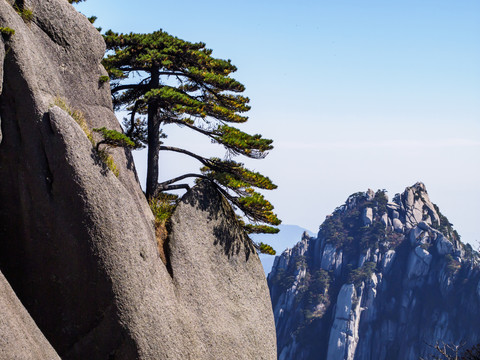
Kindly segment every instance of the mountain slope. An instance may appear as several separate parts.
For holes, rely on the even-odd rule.
[[[270,245],[276,250],[277,254],[279,254],[288,248],[292,248],[301,237],[304,232],[306,232],[311,235],[314,235],[310,231],[299,226],[295,225],[282,225],[284,224],[278,226],[280,232],[276,234],[253,234],[249,236],[256,242],[262,242],[266,243]],[[267,274],[271,271],[274,261],[275,257],[271,255],[264,254],[260,254],[259,256],[263,266],[265,273]]]
[[[353,194],[324,221],[316,238],[304,236],[296,246],[277,257],[268,279],[276,323],[279,359],[376,359],[417,359],[421,356],[427,357],[433,350],[428,344],[434,345],[437,341],[470,345],[480,342],[480,279],[479,256],[470,246],[462,243],[459,236],[447,219],[429,199],[425,186],[421,183],[417,183],[389,201],[383,191]]]

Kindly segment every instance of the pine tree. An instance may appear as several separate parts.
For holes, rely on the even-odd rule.
[[[241,95],[245,87],[229,75],[238,69],[230,61],[212,57],[212,50],[206,48],[204,43],[192,43],[180,39],[160,30],[149,34],[120,34],[108,31],[104,36],[107,47],[107,54],[103,62],[110,76],[113,101],[115,109],[128,109],[130,113],[125,122],[127,136],[133,140],[137,147],[148,146],[148,156],[146,192],[147,198],[155,197],[161,192],[174,189],[188,188],[188,184],[178,183],[187,178],[207,179],[212,182],[233,205],[244,213],[248,223],[242,222],[247,232],[278,232],[271,225],[277,225],[281,222],[273,212],[273,206],[256,189],[271,190],[277,188],[268,177],[245,168],[243,164],[232,160],[232,156],[241,155],[255,159],[264,158],[273,147],[272,141],[261,136],[248,134],[229,124],[244,123],[249,118],[243,114],[250,109],[249,99]],[[213,142],[223,145],[227,151],[226,159],[204,157],[181,148],[163,145],[161,138],[167,137],[162,131],[163,124],[177,124],[209,137]],[[170,151],[184,154],[198,160],[203,166],[198,173],[188,173],[159,184],[159,151]],[[132,73],[141,75],[139,81],[133,81]],[[263,251],[271,251],[264,246]]]

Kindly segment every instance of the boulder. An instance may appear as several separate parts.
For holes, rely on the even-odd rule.
[[[395,232],[402,233],[404,229],[404,225],[403,224],[398,218],[394,218],[392,222],[394,229]]]
[[[430,231],[431,229],[431,227],[424,221],[420,221],[418,224],[418,226],[421,230],[426,231]]]
[[[395,199],[394,201],[388,201],[386,205],[388,210],[392,211],[396,211],[400,210],[400,205],[396,202],[394,202],[398,200]],[[399,196],[399,194],[395,195],[398,196]]]

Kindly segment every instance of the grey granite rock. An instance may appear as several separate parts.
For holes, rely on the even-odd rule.
[[[428,231],[432,230],[430,226],[424,221],[422,221],[418,223],[418,227],[422,230],[424,231]]]
[[[189,359],[276,359],[274,320],[263,269],[257,254],[250,241],[238,224],[234,213],[230,206],[210,184],[203,182],[184,197],[172,217],[171,234],[169,245],[170,258],[176,297],[184,306],[183,321],[195,330],[192,334],[192,342],[185,342]]]
[[[393,210],[392,212],[393,216],[393,219],[399,219],[399,212],[397,210]]]
[[[118,179],[99,163],[85,134],[71,117],[59,109],[49,111],[58,97],[76,111],[83,111],[88,127],[103,126],[121,130],[111,108],[110,92],[107,86],[99,86],[98,79],[104,72],[100,64],[104,49],[104,43],[98,31],[65,0],[25,1],[25,6],[34,10],[32,22],[26,24],[9,3],[3,0],[0,4],[0,23],[15,30],[15,34],[8,40],[3,70],[1,102],[0,108],[3,138],[0,148],[0,261],[4,275],[43,333],[63,358],[89,357],[88,349],[98,357],[104,357],[118,349],[126,356],[136,348],[129,331],[120,323],[114,302],[114,283],[107,269],[111,259],[105,262],[110,243],[126,241],[131,237],[136,239],[134,244],[145,242],[155,251],[152,218],[136,178],[130,155],[118,150],[113,153],[120,175]],[[122,258],[122,252],[112,251],[110,255],[115,260]],[[125,223],[116,228],[114,221],[120,219]],[[117,209],[124,203],[129,203],[125,208]],[[121,266],[117,271],[129,271]],[[86,189],[89,180],[95,180]],[[146,231],[142,237],[136,233]],[[111,189],[102,193],[111,184]]]
[[[407,277],[410,279],[417,277],[421,277],[426,275],[428,273],[429,269],[432,259],[432,255],[428,251],[424,249],[420,246],[417,246],[411,253],[409,257],[407,268]]]
[[[0,113],[2,133],[0,148],[0,248],[1,271],[48,341],[63,359],[191,359],[240,358],[256,352],[265,360],[276,357],[271,308],[261,264],[244,235],[232,222],[231,215],[218,201],[218,195],[209,202],[198,200],[199,192],[189,195],[189,201],[200,201],[201,205],[182,217],[182,205],[175,219],[182,218],[185,223],[176,222],[172,229],[171,267],[165,266],[158,254],[153,225],[153,217],[137,180],[131,154],[123,149],[111,150],[119,173],[118,178],[102,163],[80,125],[65,110],[53,105],[66,102],[71,111],[82,111],[88,128],[100,127],[121,130],[113,111],[108,84],[99,84],[99,77],[106,74],[100,63],[105,49],[102,37],[92,24],[65,0],[25,0],[25,5],[33,10],[33,21],[25,23],[7,0],[0,0],[0,24],[16,31],[7,43],[0,43],[1,81]],[[199,223],[200,219],[206,220],[215,217],[214,222]],[[214,226],[228,222],[229,229]],[[205,247],[197,246],[201,241],[207,241]],[[205,207],[208,203],[220,212]],[[197,238],[210,233],[210,238]],[[234,253],[240,246],[242,254]]]
[[[436,242],[436,246],[438,253],[442,255],[451,254],[454,252],[454,247],[453,243],[443,236],[443,235],[439,234]]]
[[[16,296],[14,292],[0,271],[0,308],[1,312],[0,321],[0,359],[11,360],[55,360],[60,358],[44,336],[26,310]]]
[[[386,228],[391,225],[391,220],[389,218],[387,213],[386,213],[382,215],[381,220],[382,223],[385,227]]]
[[[382,260],[382,267],[383,271],[385,274],[389,272],[390,269],[395,258],[396,254],[395,250],[388,250],[385,254]]]
[[[358,266],[358,267],[362,267],[365,263],[365,262],[369,260],[371,255],[371,250],[370,248],[366,250],[365,253],[361,253],[359,257]]]
[[[373,222],[373,209],[369,207],[368,207],[364,209],[362,216],[363,222],[365,226],[371,225]]]
[[[334,319],[330,333],[328,348],[327,359],[332,360],[353,360],[358,340],[358,324],[360,317],[360,306],[361,296],[358,300],[354,284],[345,284],[341,288],[337,298],[337,304]]]
[[[386,207],[387,213],[380,213],[384,208],[367,203],[366,196],[354,194],[326,220],[335,225],[333,235],[320,231],[318,239],[309,238],[308,250],[302,253],[291,251],[280,256],[286,266],[274,277],[269,278],[273,307],[281,306],[281,313],[276,311],[277,346],[284,359],[297,359],[413,360],[432,357],[432,348],[427,345],[442,342],[472,346],[480,342],[480,267],[477,254],[469,254],[465,245],[452,236],[453,231],[445,228],[445,218],[443,224],[436,222],[437,208],[430,202],[424,184],[418,183],[396,196]],[[284,290],[285,284],[291,284],[300,268],[304,282],[293,283],[299,291]],[[366,228],[362,210],[371,207],[373,223]],[[342,253],[341,271],[336,271],[336,254]],[[395,226],[384,227],[390,222]]]
[[[394,229],[397,232],[402,233],[404,229],[404,225],[398,218],[394,218],[392,222]]]
[[[369,201],[370,201],[374,199],[375,195],[375,191],[371,189],[368,189],[366,193],[365,192],[366,200]]]
[[[329,243],[328,242],[325,246],[321,260],[321,264],[320,267],[324,270],[328,271],[334,268],[335,266],[337,254],[336,253],[337,250],[335,246]]]
[[[416,246],[420,241],[422,233],[423,235],[423,230],[418,226],[416,226],[411,229],[409,234],[410,242],[412,246]]]
[[[401,198],[401,206],[405,211],[405,226],[408,230],[414,227],[419,223],[423,222],[428,225],[433,225],[431,224],[440,225],[440,220],[439,216],[430,200],[424,184],[419,182],[414,185],[406,189],[405,192]]]

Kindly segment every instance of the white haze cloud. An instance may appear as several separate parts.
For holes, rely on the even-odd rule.
[[[316,149],[320,150],[343,149],[399,149],[406,148],[410,149],[414,148],[421,149],[463,148],[466,147],[480,147],[480,141],[476,141],[471,139],[457,138],[452,138],[448,139],[437,139],[415,140],[402,139],[371,141],[333,141],[311,142],[275,142],[275,148],[302,150],[302,149],[309,150]]]

